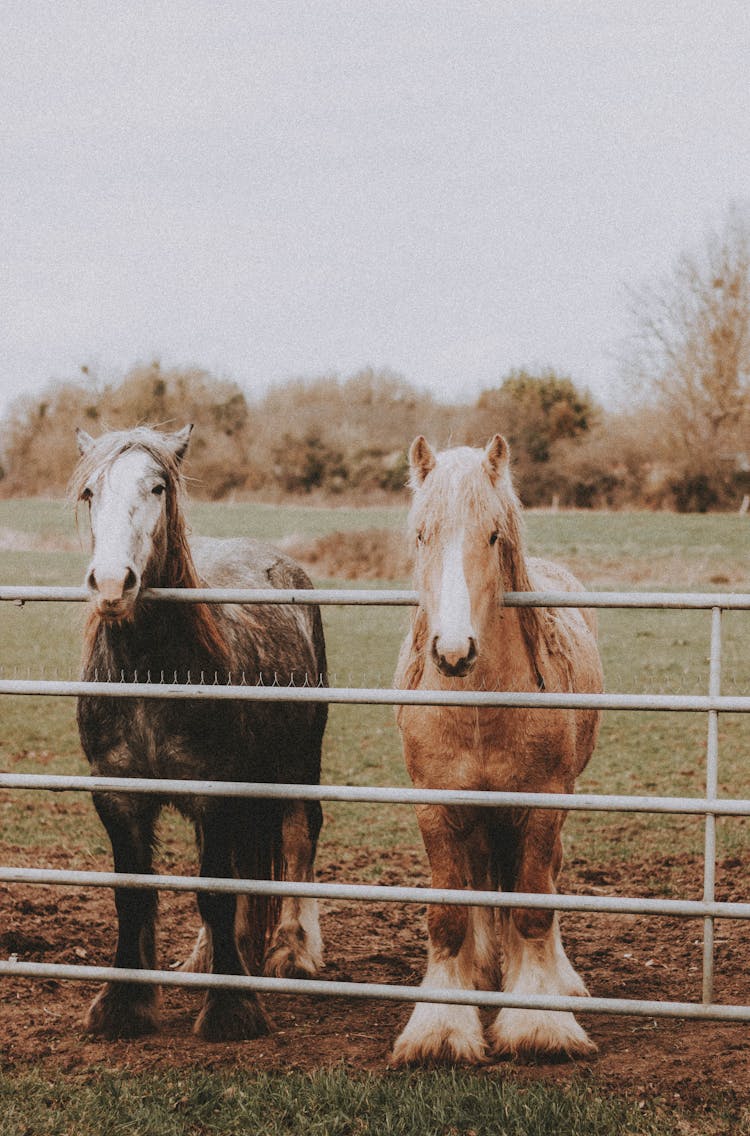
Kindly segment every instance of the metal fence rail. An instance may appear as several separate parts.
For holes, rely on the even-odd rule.
[[[395,902],[423,905],[429,903],[497,908],[517,908],[642,915],[663,915],[673,917],[750,919],[750,903],[736,902],[674,900],[642,898],[484,891],[376,885],[315,883],[303,882],[145,874],[5,867],[0,869],[0,882],[81,887],[109,887],[122,886],[143,890],[154,889],[179,892],[207,891],[213,893],[293,896],[332,899]]]
[[[0,962],[0,976],[79,981],[136,982],[145,984],[197,988],[248,990],[270,994],[279,993],[363,998],[407,1002],[433,1002],[446,1004],[475,1005],[497,1008],[548,1009],[582,1013],[627,1015],[737,1022],[750,1021],[750,1007],[742,1004],[725,1004],[542,995],[518,995],[493,992],[323,980],[274,979],[257,976],[213,975],[171,971],[145,971],[111,967],[20,962],[16,963]]]
[[[667,813],[745,817],[750,806],[748,800],[716,797],[663,797],[576,793],[572,794],[469,790],[442,790],[369,786],[287,784],[245,782],[124,778],[87,775],[22,774],[0,773],[0,789],[49,790],[58,792],[80,790],[87,792],[102,791],[160,794],[172,796],[197,794],[224,797],[296,799],[398,804],[456,804],[476,806],[565,809],[588,811]]]
[[[695,712],[707,714],[706,789],[704,797],[661,797],[594,794],[551,794],[424,790],[384,787],[273,785],[238,782],[161,780],[0,773],[0,790],[93,791],[262,797],[410,804],[448,802],[468,806],[503,806],[694,815],[705,817],[703,899],[675,900],[621,896],[510,894],[441,889],[142,875],[7,867],[0,866],[0,882],[44,885],[110,887],[122,885],[177,891],[215,891],[306,896],[343,900],[462,904],[499,908],[526,907],[573,911],[703,919],[702,1003],[508,994],[357,983],[125,970],[103,967],[0,961],[0,976],[88,981],[139,981],[169,985],[252,989],[258,991],[567,1010],[576,1012],[688,1017],[727,1021],[750,1021],[750,1005],[727,1005],[714,1002],[714,920],[750,918],[750,902],[716,901],[716,817],[750,817],[750,800],[718,797],[719,713],[750,713],[750,695],[721,696],[721,617],[724,610],[750,610],[750,594],[602,592],[598,593],[507,593],[506,605],[707,610],[711,619],[709,682],[706,695],[563,694],[484,691],[405,691],[366,687],[251,685],[240,682],[170,681],[107,676],[95,682],[0,679],[0,694],[59,696],[103,695],[108,697],[320,702],[348,704],[389,704],[569,708]],[[416,592],[360,589],[295,590],[225,589],[153,589],[148,598],[162,602],[414,605]],[[84,588],[0,587],[0,602],[84,602],[88,597]]]
[[[0,679],[0,695],[106,696],[116,698],[273,702],[297,701],[336,704],[490,707],[562,709],[639,710],[693,712],[750,712],[750,696],[692,695],[584,694],[525,692],[405,690],[361,687],[331,687],[316,685],[245,685],[198,682],[139,681],[105,680],[77,681]]]
[[[177,589],[156,588],[143,591],[146,599],[182,603],[238,603],[367,606],[414,606],[417,602],[417,591],[406,589],[214,589],[209,588]],[[750,610],[750,593],[602,591],[596,592],[549,591],[545,592],[506,592],[503,598],[504,605],[510,607],[536,606],[602,608],[692,609]],[[86,602],[91,597],[84,587],[0,585],[0,601],[22,604],[29,602]]]

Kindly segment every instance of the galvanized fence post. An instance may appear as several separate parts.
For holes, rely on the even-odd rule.
[[[706,756],[706,802],[716,801],[718,793],[719,721],[719,711],[711,708],[708,712],[708,722]],[[704,901],[711,903],[715,900],[716,855],[716,814],[707,808],[705,820],[704,849]],[[712,607],[711,614],[709,680],[709,698],[719,698],[721,688],[721,607]],[[703,940],[703,981],[702,994],[704,1004],[713,1001],[714,974],[714,937],[715,925],[713,916],[707,916],[704,921]]]

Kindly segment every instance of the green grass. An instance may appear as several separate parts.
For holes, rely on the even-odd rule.
[[[66,501],[57,499],[32,498],[28,499],[0,499],[0,529],[8,529],[47,537],[52,536],[70,537],[75,536],[75,522],[73,509]]]
[[[748,578],[748,520],[733,514],[686,515],[663,513],[532,512],[526,515],[530,549],[536,555],[557,557],[592,569],[582,573],[588,583],[599,584],[616,567],[635,560],[644,566],[644,580],[659,578],[665,570],[673,571],[675,587],[693,570],[703,570],[707,584],[711,575],[726,575],[729,570],[741,571]],[[406,513],[405,505],[356,508],[346,506],[272,505],[245,502],[216,504],[196,501],[190,504],[190,518],[195,531],[208,536],[255,534],[272,540],[291,535],[316,536],[336,531],[402,527]],[[74,515],[69,505],[57,500],[36,499],[0,501],[0,528],[43,536],[75,539]]]
[[[718,574],[726,572],[728,564],[747,562],[748,542],[748,520],[735,514],[682,515],[664,512],[576,512],[532,513],[527,515],[527,528],[534,553],[543,556],[558,556],[565,560],[582,557],[596,564],[633,559],[647,562],[653,577],[656,565],[672,563],[685,566],[699,562]]]
[[[367,528],[395,528],[403,524],[407,508],[401,505],[365,507],[329,506],[312,506],[304,504],[282,505],[244,502],[215,504],[195,501],[188,506],[192,530],[203,535],[216,537],[256,535],[273,541],[290,535],[317,536],[336,531],[359,530]],[[0,500],[0,528],[47,537],[52,536],[75,539],[75,520],[73,508],[64,501],[33,498]],[[85,535],[85,523],[80,529]]]
[[[179,1072],[138,1076],[92,1069],[85,1077],[48,1079],[39,1073],[0,1077],[0,1136],[118,1136],[136,1132],[141,1136],[182,1136],[189,1134],[280,1136],[563,1136],[706,1136],[710,1133],[744,1136],[750,1131],[748,1114],[724,1112],[691,1120],[651,1101],[639,1107],[579,1079],[563,1087],[496,1079],[457,1070],[391,1074],[386,1076],[353,1075],[343,1067],[307,1075],[296,1072],[274,1074]]]

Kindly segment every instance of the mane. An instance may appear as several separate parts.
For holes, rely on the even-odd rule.
[[[438,454],[435,467],[421,484],[412,479],[414,497],[409,516],[409,526],[415,538],[418,524],[428,530],[438,528],[449,509],[455,509],[457,501],[468,515],[485,519],[487,530],[498,532],[501,593],[533,591],[528,569],[523,511],[507,467],[493,484],[480,458],[482,451],[468,447],[457,447]],[[546,656],[559,653],[561,644],[557,609],[522,607],[517,609],[520,627],[530,662],[540,688],[544,687],[543,661]],[[414,657],[409,665],[407,679],[418,683],[423,669],[427,634],[426,615],[418,608],[413,617],[412,630]]]
[[[139,450],[146,452],[163,472],[167,483],[166,534],[167,555],[160,567],[158,586],[169,588],[196,588],[206,585],[197,572],[188,540],[188,530],[183,509],[186,493],[180,463],[165,436],[148,427],[138,427],[128,431],[113,431],[100,436],[80,459],[73,472],[67,491],[76,508],[76,521],[87,483],[98,478],[123,454]],[[230,649],[214,607],[206,604],[189,604],[196,641],[222,669],[230,669]],[[91,651],[102,621],[94,610],[89,613],[84,634],[86,651]]]

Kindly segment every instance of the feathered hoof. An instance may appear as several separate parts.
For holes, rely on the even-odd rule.
[[[204,1040],[213,1042],[250,1040],[271,1033],[271,1024],[256,997],[229,991],[209,992],[194,1027],[194,1032]]]
[[[520,1060],[537,1060],[554,1061],[589,1058],[597,1052],[597,1048],[570,1012],[556,1011],[541,1011],[504,1008],[499,1013],[489,1032],[491,1053],[495,1058],[510,1057]]]
[[[290,942],[285,938],[271,946],[264,961],[263,974],[268,977],[305,978],[313,978],[322,967],[322,957],[314,955],[308,948],[306,940],[295,943]]]
[[[212,969],[212,953],[209,938],[203,925],[199,931],[194,945],[190,955],[177,969],[182,972],[205,973],[210,973]]]
[[[477,1010],[472,1006],[449,1006],[421,1003],[416,1006],[408,1023],[396,1041],[389,1059],[389,1064],[395,1067],[422,1064],[457,1064],[478,1065],[486,1063],[487,1055],[481,1024]]]
[[[159,1027],[158,1013],[159,997],[158,988],[126,983],[107,984],[93,1001],[84,1020],[85,1031],[109,1039],[138,1037],[157,1032]]]

